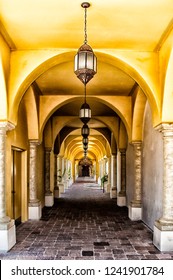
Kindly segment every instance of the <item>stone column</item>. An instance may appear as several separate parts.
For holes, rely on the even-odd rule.
[[[58,179],[58,162],[57,164],[58,159],[58,155],[56,153],[54,156],[54,198],[59,198],[59,194]]]
[[[40,144],[38,143],[40,142],[31,140],[30,142],[29,140],[29,206],[28,213],[29,219],[35,220],[35,219],[37,220],[41,218],[41,202],[38,200],[37,195],[37,159],[38,161],[37,154],[37,146]]]
[[[111,157],[111,183],[110,198],[116,198],[117,196],[117,155],[113,154]]]
[[[106,187],[105,185],[106,192],[108,192],[109,194],[111,187],[111,157],[109,157],[108,160],[108,181],[106,185],[105,183]]]
[[[173,251],[173,124],[163,124],[157,127],[157,128],[161,133],[162,131],[163,139],[163,169],[164,167],[163,174],[163,196],[162,206],[163,204],[162,213],[163,211],[162,216],[159,220],[155,222],[153,238],[153,242],[154,244],[159,250],[164,251]]]
[[[52,207],[54,203],[54,199],[53,194],[50,189],[50,160],[51,148],[45,148],[45,206],[48,207]]]
[[[134,148],[134,173],[135,171],[134,178],[134,193],[133,197],[134,197],[130,204],[129,209],[129,218],[132,220],[141,220],[142,213],[141,194],[141,174],[142,168],[141,170],[142,154],[142,143],[141,141],[137,141],[132,143]]]
[[[98,168],[99,172],[98,182],[101,186],[102,182],[101,184],[102,173],[102,170],[101,159],[99,160],[99,164]]]
[[[6,172],[5,168],[6,160],[6,132],[15,128],[11,123],[5,122],[0,122],[0,251],[7,251],[9,250],[15,245],[16,241],[16,231],[14,221],[10,217],[6,216]]]
[[[66,175],[67,171],[67,160],[68,159],[64,158],[62,160],[62,173],[63,175],[62,182],[64,185],[64,190],[68,189],[67,188],[67,183],[66,179],[67,179]]]
[[[57,171],[58,183],[59,193],[59,197],[61,197],[61,196],[65,191],[64,185],[62,181],[62,174],[63,176],[62,172],[62,168],[66,168],[62,166],[64,166],[64,161],[62,160],[62,156],[58,155],[57,160]]]
[[[119,193],[118,194],[117,201],[117,205],[120,206],[126,206],[126,150],[124,149],[120,149],[121,163],[121,189]]]

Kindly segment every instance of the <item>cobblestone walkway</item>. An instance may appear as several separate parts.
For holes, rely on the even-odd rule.
[[[63,197],[57,200],[52,208],[44,208],[43,211],[42,219],[38,221],[28,221],[22,224],[17,227],[17,244],[7,253],[0,253],[0,259],[34,259],[81,260],[90,259],[101,260],[110,260],[121,259],[125,260],[156,259],[173,259],[173,253],[163,253],[156,249],[152,243],[152,232],[141,222],[133,222],[129,219],[126,207],[118,207],[115,200],[111,200],[108,194],[104,193],[97,184],[86,182],[85,183],[77,182],[63,194]]]

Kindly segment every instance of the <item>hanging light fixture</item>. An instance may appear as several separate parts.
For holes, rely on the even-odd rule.
[[[84,146],[87,146],[88,144],[88,138],[83,138],[83,140],[82,141]]]
[[[84,20],[85,18],[84,25],[84,43],[79,49],[76,55],[75,56],[74,67],[74,71],[75,73],[82,83],[86,85],[93,77],[96,74],[97,70],[97,59],[92,49],[87,43],[87,8],[91,7],[89,6],[91,5],[87,2],[83,2],[81,5],[85,10],[85,15]]]
[[[84,151],[84,158],[88,157],[87,156],[87,151]]]
[[[79,117],[81,121],[85,124],[87,124],[91,118],[91,110],[89,105],[87,104],[86,99],[86,85],[84,85],[84,102],[81,107],[79,113]]]
[[[87,138],[89,135],[90,130],[87,124],[84,124],[81,130],[81,135],[84,137],[82,138]]]
[[[84,146],[83,148],[85,152],[88,150],[88,146]]]

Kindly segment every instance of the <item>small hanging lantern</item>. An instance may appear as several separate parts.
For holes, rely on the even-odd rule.
[[[88,123],[91,118],[91,111],[90,107],[87,103],[86,100],[86,85],[84,85],[84,102],[81,107],[79,113],[79,117],[81,121],[85,124]]]
[[[87,146],[88,144],[88,138],[83,138],[83,140],[82,141],[84,146]]]
[[[84,137],[82,138],[87,138],[89,135],[90,130],[87,124],[84,124],[81,130],[81,135]]]

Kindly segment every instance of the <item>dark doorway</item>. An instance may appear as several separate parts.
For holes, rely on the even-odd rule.
[[[22,154],[20,150],[14,150],[13,148],[12,153],[12,159],[13,157],[11,169],[12,173],[12,217],[15,221],[16,226],[17,225],[21,223],[21,173],[22,161],[21,156]]]
[[[86,165],[82,166],[82,177],[86,177],[85,176],[89,177],[90,176],[89,171],[89,165],[84,166]]]

